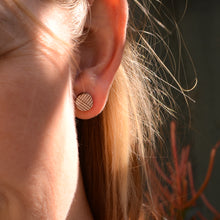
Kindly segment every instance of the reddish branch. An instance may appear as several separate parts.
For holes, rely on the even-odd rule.
[[[220,219],[220,214],[210,203],[207,199],[203,193],[201,196],[201,198],[208,209],[214,214],[217,219]]]
[[[181,151],[180,158],[178,158],[177,146],[176,139],[176,126],[175,122],[171,122],[171,128],[170,126],[171,136],[172,164],[171,162],[166,163],[166,169],[168,172],[168,174],[165,173],[155,158],[153,162],[157,172],[150,170],[150,175],[154,183],[155,191],[154,201],[157,205],[159,209],[159,214],[165,217],[178,219],[183,218],[183,213],[189,208],[195,206],[197,200],[200,196],[201,198],[208,209],[215,215],[214,219],[220,219],[220,214],[209,202],[203,194],[202,194],[210,179],[212,172],[217,149],[220,145],[220,141],[215,145],[210,154],[210,158],[207,172],[204,180],[201,186],[198,191],[195,190],[191,163],[189,160],[189,156],[190,146],[185,147]],[[203,220],[207,219],[198,211],[190,220],[196,219],[196,216]],[[188,191],[191,192],[192,198],[188,200]],[[165,182],[168,186],[163,185],[161,179]]]
[[[173,160],[174,165],[176,174],[176,181],[177,191],[177,195],[180,195],[181,193],[181,189],[180,176],[178,160],[176,142],[176,125],[174,121],[171,122],[171,128],[170,126],[171,132],[171,145]],[[181,203],[181,202],[178,198],[178,205],[182,204]]]
[[[200,188],[196,193],[191,200],[190,200],[182,207],[187,208],[193,205],[193,204],[199,197],[202,193],[206,187],[208,183],[211,176],[212,171],[213,169],[214,161],[216,153],[216,151],[220,144],[220,140],[214,147],[212,150],[210,155],[210,159],[207,173],[204,181]]]

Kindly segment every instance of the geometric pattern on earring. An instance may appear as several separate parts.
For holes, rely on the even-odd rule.
[[[82,111],[86,111],[90,110],[93,106],[93,100],[92,96],[88,93],[83,93],[79,94],[75,100],[75,104],[78,110]]]

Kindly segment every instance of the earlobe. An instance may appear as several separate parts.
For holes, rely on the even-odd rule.
[[[128,8],[126,0],[94,0],[93,4],[91,7],[91,15],[85,26],[89,31],[86,38],[79,48],[80,54],[80,71],[75,78],[74,83],[75,102],[78,96],[83,93],[88,93],[91,97],[93,101],[92,107],[85,111],[80,110],[75,104],[75,117],[83,119],[88,119],[94,117],[100,113],[103,109],[107,100],[109,91],[116,72],[121,62],[125,41],[128,12]]]

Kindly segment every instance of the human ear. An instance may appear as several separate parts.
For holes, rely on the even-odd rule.
[[[80,111],[76,106],[75,111],[75,117],[82,119],[87,119],[92,118],[99,114],[103,109],[106,103],[111,85],[122,58],[126,35],[126,30],[128,14],[128,6],[126,0],[94,0],[91,6],[91,14],[86,21],[85,28],[88,32],[85,39],[79,48],[80,60],[80,71],[76,76],[73,84],[75,97],[84,92],[89,93],[93,99],[93,105],[91,109],[86,111]]]

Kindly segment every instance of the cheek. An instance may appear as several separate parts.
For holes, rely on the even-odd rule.
[[[46,47],[43,47],[42,44],[37,44],[35,45],[27,45],[21,48],[12,51],[0,60],[0,69],[1,75],[0,80],[6,80],[15,83],[19,84],[28,83],[29,85],[36,84],[48,85],[47,88],[50,84],[53,85],[58,81],[61,83],[67,80],[69,73],[69,60],[68,53],[61,57],[58,52]]]
[[[67,67],[59,71],[54,65],[47,61],[41,61],[42,57],[38,59],[30,56],[29,58],[20,57],[6,60],[5,62],[0,62],[0,70],[1,74],[0,81],[0,98],[1,108],[0,123],[5,125],[4,127],[0,127],[4,133],[10,132],[13,128],[16,132],[13,134],[18,137],[22,129],[26,129],[25,125],[30,119],[33,123],[28,124],[29,128],[37,133],[43,129],[45,124],[51,117],[54,113],[55,110],[62,111],[61,107],[64,100],[64,96],[68,87],[69,75]]]
[[[26,196],[23,202],[17,197],[19,205],[26,207],[22,204],[28,204],[25,213],[32,209],[40,198],[46,202],[49,210],[52,212],[47,215],[54,219],[54,213],[63,212],[67,212],[75,193],[77,183],[78,155],[76,142],[74,118],[72,106],[70,76],[68,69],[68,65],[64,62],[56,64],[52,63],[51,59],[37,51],[33,54],[33,48],[30,44],[29,49],[19,51],[16,56],[12,56],[4,61],[0,61],[0,102],[1,106],[0,113],[0,137],[1,143],[0,168],[0,176],[4,178],[5,182],[14,183],[17,190]],[[11,138],[5,138],[9,133]],[[64,219],[64,215],[58,219]],[[28,56],[28,51],[32,54]],[[52,187],[53,192],[49,191]],[[41,199],[38,203],[42,203]],[[10,157],[10,164],[8,159]]]
[[[25,212],[33,208],[38,198],[42,198],[47,204],[51,213],[47,214],[49,219],[64,219],[73,198],[77,184],[78,158],[77,143],[76,139],[74,117],[71,88],[71,75],[69,71],[69,55],[70,47],[62,45],[61,40],[70,43],[71,37],[68,29],[58,17],[53,21],[55,11],[51,8],[50,14],[46,8],[39,13],[34,9],[35,16],[49,29],[49,33],[42,27],[34,25],[29,32],[21,31],[26,29],[15,30],[12,34],[16,40],[12,42],[7,40],[6,34],[2,40],[7,41],[6,53],[0,59],[0,138],[1,142],[0,167],[0,175],[6,183],[13,183],[16,190],[27,196],[24,199],[27,206]],[[65,213],[56,218],[54,213]],[[23,34],[15,35],[16,30]],[[5,42],[1,44],[1,49],[5,44]],[[52,193],[48,187],[53,188]],[[29,0],[25,3],[38,1],[29,1]],[[22,207],[22,202],[18,200]]]
[[[55,218],[53,213],[63,212],[67,212],[75,193],[77,181],[78,157],[75,130],[74,117],[71,91],[71,80],[67,60],[54,59],[52,63],[52,57],[41,54],[42,46],[30,44],[16,51],[6,59],[0,61],[0,138],[1,142],[0,167],[0,178],[4,177],[4,182],[15,184],[15,188],[24,195],[26,195],[24,203],[18,198],[18,202],[21,206],[26,207],[25,213],[31,210],[40,198],[46,202],[49,210],[52,212],[48,214],[50,219],[63,219],[65,217]],[[9,197],[9,202],[14,201]],[[52,187],[53,192],[49,191]],[[10,191],[10,195],[14,195]],[[38,203],[42,203],[41,199]]]
[[[63,51],[63,54],[50,47],[42,45],[44,44],[36,40],[28,43],[21,47],[17,48],[9,53],[4,58],[0,59],[0,88],[1,92],[0,97],[0,103],[7,103],[0,108],[5,108],[5,113],[10,114],[12,119],[14,117],[15,113],[14,110],[16,106],[16,120],[20,120],[17,125],[21,125],[23,120],[27,120],[27,111],[31,112],[32,116],[43,120],[41,121],[35,121],[39,126],[39,130],[42,129],[40,126],[43,126],[43,122],[50,117],[51,113],[57,108],[64,97],[63,96],[68,86],[68,82],[70,81],[69,58],[68,53]],[[4,122],[10,131],[11,128],[10,123]],[[11,123],[14,127],[15,125],[13,119]],[[17,128],[15,129],[19,131],[21,129]],[[4,120],[3,116],[0,120]]]

